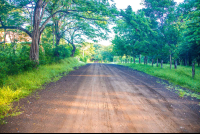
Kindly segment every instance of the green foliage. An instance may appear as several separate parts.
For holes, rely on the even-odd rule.
[[[79,62],[74,58],[68,58],[60,61],[60,64],[56,63],[49,65],[44,65],[40,66],[36,69],[21,73],[17,75],[9,76],[8,77],[6,81],[4,82],[4,86],[0,87],[0,120],[4,118],[5,117],[13,115],[13,109],[12,102],[20,99],[25,97],[37,89],[42,88],[42,85],[46,84],[50,82],[55,81],[59,79],[64,75],[73,70],[74,67],[76,67],[84,65],[84,63]]]
[[[5,78],[6,80],[7,75],[12,75],[20,73],[26,71],[31,70],[35,65],[36,64],[29,60],[29,52],[30,48],[26,46],[21,46],[21,49],[20,49],[14,53],[13,53],[12,49],[14,49],[8,44],[4,51],[0,51],[0,64],[3,66],[0,66],[0,86],[2,86],[4,82]]]
[[[121,17],[116,23],[116,27],[114,27],[115,35],[116,33],[114,40],[111,42],[114,44],[113,51],[117,56],[128,56],[139,57],[139,55],[147,56],[152,59],[157,60],[163,60],[165,64],[170,62],[170,54],[173,60],[179,60],[179,62],[185,62],[185,65],[191,65],[193,61],[200,63],[200,25],[199,21],[200,11],[200,4],[199,0],[186,0],[179,5],[175,5],[174,0],[144,0],[143,2],[144,8],[140,10],[136,13],[132,11],[131,7],[129,5],[126,10],[121,10]]]
[[[31,61],[30,62],[29,55],[30,47],[27,45],[20,44],[18,43],[15,51],[13,51],[13,49],[12,45],[8,43],[5,48],[0,51],[0,86],[4,85],[4,81],[5,81],[8,75],[14,75],[27,71],[32,70],[36,65],[37,64]],[[56,62],[60,62],[60,60],[71,56],[71,52],[70,48],[66,45],[59,45],[57,48],[52,48],[52,46],[48,44],[41,44],[40,47],[40,65],[51,64]],[[59,52],[59,56],[55,56],[55,49]]]
[[[144,16],[144,12],[142,11],[136,12],[138,13],[133,12],[131,7],[129,5],[125,11],[121,10],[122,20],[117,21],[117,25],[114,29],[116,35],[115,38],[112,43],[114,44],[114,50],[119,56],[128,55],[135,56],[139,54],[143,54],[145,55],[150,53],[152,49],[155,49],[149,45],[152,40],[150,37],[155,35],[156,33],[150,27],[150,20],[146,17]]]
[[[129,67],[135,69],[139,71],[142,71],[148,74],[159,77],[160,78],[167,80],[172,83],[184,87],[188,88],[196,92],[200,92],[200,82],[199,84],[200,78],[200,68],[198,67],[196,67],[196,74],[194,79],[192,79],[192,67],[178,66],[178,69],[171,69],[169,68],[169,64],[165,64],[164,63],[163,68],[159,67],[152,67],[151,65],[137,64],[121,64]]]
[[[92,56],[93,61],[94,60],[108,62],[112,62],[113,60],[114,55],[113,54],[113,46],[105,46],[97,44],[95,44],[94,47],[95,47],[94,54]]]
[[[84,43],[77,45],[77,49],[78,48],[80,53],[79,54],[77,57],[79,57],[81,61],[86,62],[89,60],[92,61],[103,61],[112,62],[113,60],[114,55],[113,52],[113,46],[105,46],[98,44],[90,43],[86,42],[82,42]]]

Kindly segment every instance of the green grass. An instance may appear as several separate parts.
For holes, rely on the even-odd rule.
[[[17,75],[9,76],[8,75],[8,79],[5,82],[3,87],[0,87],[0,120],[8,116],[16,115],[16,113],[14,109],[13,110],[12,102],[17,101],[21,98],[23,98],[29,95],[34,91],[43,87],[41,86],[51,82],[59,80],[62,76],[67,74],[68,73],[73,70],[74,67],[85,65],[85,63],[80,62],[74,58],[69,58],[62,60],[60,63],[48,65],[39,66],[38,69],[36,69],[26,72]]]
[[[120,65],[128,66],[129,67],[137,70],[140,71],[144,72],[153,76],[154,76],[167,80],[172,83],[176,85],[180,85],[181,86],[189,89],[194,91],[195,92],[200,93],[200,67],[196,67],[195,70],[195,76],[193,80],[192,76],[192,67],[190,66],[177,66],[179,67],[177,69],[174,69],[173,65],[171,70],[169,64],[164,64],[162,69],[160,66],[158,68],[154,63],[154,67],[151,66],[153,65],[135,64],[121,64],[120,62]]]

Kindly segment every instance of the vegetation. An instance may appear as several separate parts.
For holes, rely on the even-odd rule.
[[[144,8],[133,13],[131,6],[128,6],[126,10],[121,10],[120,15],[121,15],[116,22],[116,26],[114,27],[115,35],[116,33],[114,40],[112,41],[113,45],[113,50],[116,56],[131,56],[137,58],[144,56],[145,60],[149,59],[154,61],[161,62],[163,59],[163,63],[169,63],[171,68],[172,60],[176,64],[182,63],[186,65],[192,65],[192,61],[200,64],[200,38],[199,34],[200,30],[199,16],[200,12],[200,2],[197,0],[186,0],[182,3],[178,5],[172,0],[162,0],[162,2],[159,0],[144,0],[143,2]]]
[[[36,69],[24,72],[17,75],[8,76],[7,80],[5,81],[4,86],[0,88],[0,119],[4,118],[5,116],[9,116],[13,114],[12,108],[12,102],[15,101],[19,100],[21,98],[25,97],[30,94],[37,89],[41,89],[43,85],[51,82],[59,80],[62,76],[62,75],[66,75],[68,72],[72,71],[74,67],[78,67],[82,65],[86,65],[84,63],[78,62],[78,60],[74,58],[68,58],[60,61],[60,63],[56,63],[49,65],[44,65],[40,66]]]
[[[121,64],[137,70],[140,71],[144,72],[153,76],[156,76],[164,79],[167,80],[172,83],[184,87],[191,89],[196,92],[200,92],[200,85],[199,80],[200,82],[200,69],[198,66],[196,69],[196,74],[197,74],[193,80],[191,72],[192,68],[189,66],[179,66],[178,69],[173,69],[175,68],[170,69],[170,65],[168,64],[164,64],[162,69],[159,64],[159,68],[158,66],[157,68],[155,64],[153,68],[151,64],[145,65],[147,64],[143,64],[135,63],[137,64],[131,63],[133,64],[127,63],[125,64]]]
[[[69,72],[73,67],[81,65],[75,58],[68,58],[71,57],[77,57],[83,61],[93,55],[86,54],[87,57],[81,57],[81,51],[84,46],[84,38],[91,39],[96,42],[98,37],[98,39],[107,39],[109,30],[107,25],[114,22],[115,16],[118,12],[115,6],[110,4],[108,0],[98,1],[100,0],[24,0],[1,0],[0,3],[0,119],[7,115],[12,107],[12,102],[26,96],[36,89],[41,87],[42,84],[50,82],[56,76],[64,72]]]
[[[116,22],[116,26],[114,27],[115,37],[112,42],[113,44],[113,51],[115,58],[115,62],[127,63],[131,61],[139,64],[123,64],[143,72],[166,79],[173,83],[189,88],[196,92],[200,92],[199,86],[200,76],[199,68],[190,67],[196,63],[200,64],[200,16],[200,0],[186,0],[178,5],[172,0],[144,0],[142,4],[146,7],[136,12],[132,11],[131,6],[128,6],[125,10],[121,10],[118,18]],[[172,69],[172,63],[174,63],[176,69]],[[162,67],[158,68],[158,67],[160,62]],[[157,67],[152,67],[153,64],[154,66],[155,62]],[[147,63],[151,63],[151,65],[146,65]],[[142,62],[145,64],[141,64]]]
[[[199,68],[196,68],[196,74],[193,67],[193,77],[191,66],[196,63],[200,64],[200,0],[186,0],[178,5],[172,0],[143,0],[144,8],[134,12],[130,5],[124,10],[117,10],[114,3],[111,5],[109,0],[1,0],[0,3],[0,118],[7,116],[12,106],[12,102],[31,93],[35,88],[40,88],[42,84],[49,82],[59,74],[63,72],[67,72],[75,66],[79,66],[78,61],[71,57],[75,57],[81,61],[86,62],[130,62],[130,56],[132,60],[138,63],[144,62],[145,65],[140,64],[125,64],[131,67],[150,74],[156,76],[166,79],[175,83],[191,89],[199,93]],[[99,39],[107,40],[109,38],[108,34],[111,30],[107,27],[111,24],[115,24],[113,29],[115,33],[115,37],[112,41],[112,46],[103,46],[97,43]],[[150,60],[153,64],[166,63],[160,68],[146,65]],[[93,40],[94,43],[87,42],[85,38]],[[172,67],[173,62],[176,67],[175,71]],[[44,76],[40,76],[43,72],[47,72]],[[41,79],[37,78],[39,75]]]
[[[114,5],[110,5],[108,0],[98,1],[100,0],[66,0],[62,1],[56,0],[51,0],[47,1],[43,0],[37,0],[33,1],[29,0],[14,0],[10,1],[4,0],[0,2],[0,10],[2,11],[0,14],[0,25],[1,23],[0,29],[4,29],[6,34],[6,29],[14,29],[14,30],[18,29],[26,33],[32,40],[30,50],[30,60],[39,64],[39,48],[41,37],[44,31],[48,26],[53,27],[52,31],[55,35],[56,39],[56,47],[58,46],[61,38],[65,38],[72,47],[72,55],[73,57],[76,49],[74,44],[77,38],[79,39],[83,38],[80,36],[83,35],[90,37],[88,38],[93,38],[97,37],[106,38],[107,32],[109,31],[108,26],[108,21],[116,17],[113,15],[118,13]],[[56,50],[55,55],[60,55]]]
[[[114,55],[113,51],[112,46],[103,46],[99,44],[84,42],[83,44],[78,46],[79,49],[80,47],[79,55],[76,57],[80,57],[80,60],[86,62],[101,62],[99,63],[108,62],[112,62],[113,60]]]

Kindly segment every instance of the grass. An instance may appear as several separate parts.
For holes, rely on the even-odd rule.
[[[38,69],[36,69],[26,72],[17,75],[9,76],[8,75],[8,79],[5,82],[3,87],[0,87],[0,122],[4,117],[17,115],[18,113],[12,111],[16,111],[13,109],[12,102],[17,101],[21,98],[23,98],[29,95],[34,91],[42,88],[42,85],[59,80],[62,76],[67,74],[68,73],[73,70],[74,67],[78,67],[86,64],[81,62],[80,62],[74,58],[69,58],[62,60],[60,63],[48,65],[39,66]]]
[[[163,64],[163,68],[159,67],[156,67],[155,63],[153,67],[152,66],[152,65],[137,64],[131,63],[133,64],[127,63],[126,64],[118,63],[121,65],[127,66],[131,68],[136,69],[136,70],[144,72],[153,76],[154,76],[167,80],[171,83],[176,84],[174,85],[179,85],[182,87],[188,88],[189,89],[193,91],[193,92],[200,93],[200,67],[196,67],[195,70],[195,76],[193,80],[192,76],[192,67],[190,66],[177,66],[179,67],[177,69],[174,69],[173,65],[171,70],[169,64]],[[179,96],[185,96],[183,95],[187,93],[184,93],[181,89],[181,95]],[[199,95],[198,98],[200,99]]]

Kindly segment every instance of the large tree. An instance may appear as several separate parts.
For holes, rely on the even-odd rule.
[[[83,18],[89,20],[107,21],[110,16],[112,16],[112,11],[115,11],[115,7],[110,5],[108,1],[109,0],[98,1],[100,0],[63,0],[65,1],[57,0],[38,0],[34,1],[28,0],[9,1],[3,0],[3,4],[1,4],[1,9],[8,9],[9,12],[6,14],[7,13],[0,14],[1,29],[17,29],[21,30],[25,32],[32,38],[32,42],[30,52],[30,59],[34,61],[39,63],[39,47],[40,37],[42,33],[46,26],[54,16],[61,13],[65,14],[69,16],[73,16],[77,19]],[[10,17],[9,13],[12,12],[16,12],[14,11],[19,10],[23,13],[19,14],[22,16],[16,21],[15,20],[16,23],[8,23],[12,21],[14,21],[10,18],[15,18],[14,16]],[[32,19],[32,25],[29,23],[20,21],[24,18],[28,19],[26,18],[29,17],[29,20]],[[31,17],[30,13],[28,13],[28,9],[32,9],[33,11],[33,16]],[[25,25],[29,25],[31,27],[24,28]],[[21,22],[20,25],[16,22]],[[47,13],[51,11],[51,14]],[[32,4],[33,6],[30,5]],[[29,28],[32,27],[31,29]]]

